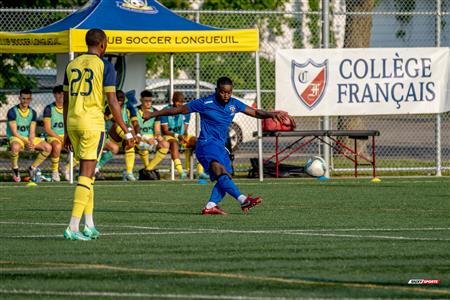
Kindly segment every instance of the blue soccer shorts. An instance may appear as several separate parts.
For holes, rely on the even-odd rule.
[[[213,181],[217,179],[214,175],[208,172],[211,162],[216,161],[225,167],[225,168],[228,173],[232,173],[232,169],[231,162],[228,150],[226,149],[225,145],[223,145],[212,143],[203,144],[201,143],[197,143],[196,148],[196,155],[197,159],[204,168],[206,172],[210,174],[210,179]]]

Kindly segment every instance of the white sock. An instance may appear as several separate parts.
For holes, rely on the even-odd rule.
[[[236,199],[242,204],[244,203],[244,202],[247,198],[248,197],[242,194]]]
[[[206,208],[209,209],[213,208],[213,207],[217,206],[217,204],[213,202],[209,202],[206,204]]]
[[[85,226],[89,227],[90,228],[95,227],[93,219],[93,215],[91,214],[85,214],[84,216]]]
[[[78,232],[79,230],[79,228],[80,218],[72,216],[70,220],[70,224],[69,225],[70,229],[74,232]]]
[[[99,171],[99,169],[97,168],[95,168],[95,172],[93,173],[98,173]]]

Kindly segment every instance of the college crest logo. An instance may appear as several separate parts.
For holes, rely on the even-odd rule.
[[[291,78],[293,86],[298,96],[304,105],[306,105],[311,110],[319,103],[324,95],[326,89],[328,76],[328,59],[321,63],[317,63],[310,59],[309,59],[304,63],[299,63],[292,59],[292,65]]]
[[[156,8],[148,5],[146,0],[124,0],[116,2],[118,7],[126,10],[130,10],[136,12],[145,13],[149,13],[153,14],[158,12]]]
[[[229,114],[231,115],[235,114],[236,109],[235,106],[231,105],[229,107],[231,113]]]

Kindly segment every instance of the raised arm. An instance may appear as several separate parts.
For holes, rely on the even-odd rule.
[[[147,120],[154,117],[165,116],[181,114],[185,114],[189,113],[189,109],[187,105],[182,105],[184,106],[169,108],[171,109],[167,109],[151,112],[148,111],[144,112],[143,117],[144,120]]]
[[[247,115],[256,118],[260,119],[264,119],[271,118],[284,124],[293,124],[295,127],[295,122],[294,120],[288,113],[284,111],[280,111],[270,112],[264,110],[258,109],[254,109],[248,106],[247,106],[244,112]]]

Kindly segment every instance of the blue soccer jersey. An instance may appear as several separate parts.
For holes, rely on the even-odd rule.
[[[235,115],[237,113],[245,111],[247,105],[240,101],[232,97],[231,97],[229,102],[224,105],[220,104],[216,99],[216,94],[212,94],[212,95],[192,101],[187,104],[190,113],[195,112],[200,113],[201,121],[200,120],[201,130],[199,138],[199,142],[204,143],[213,143],[223,145],[225,145],[228,135],[229,127],[232,122]]]

